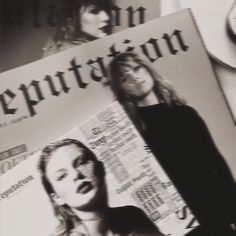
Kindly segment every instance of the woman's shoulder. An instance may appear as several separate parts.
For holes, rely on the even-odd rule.
[[[42,49],[42,58],[44,58],[51,55],[55,54],[61,51],[60,48],[60,44],[55,42],[51,37],[50,39],[48,39],[45,45]]]
[[[109,214],[117,217],[128,218],[136,218],[136,220],[145,217],[143,218],[147,218],[146,214],[139,208],[135,206],[130,205],[126,205],[126,206],[111,208],[110,207],[110,212]]]
[[[43,51],[42,56],[42,58],[44,58],[48,56],[52,55],[65,50],[71,48],[75,46],[78,46],[87,42],[89,41],[85,38],[79,38],[79,39],[68,41],[60,41],[56,42],[52,39],[49,39],[46,44],[43,48],[42,51]]]
[[[125,206],[121,207],[113,208],[110,209],[112,218],[111,223],[112,227],[115,232],[119,232],[122,231],[122,233],[126,233],[127,234],[132,232],[134,233],[130,235],[153,235],[160,236],[162,235],[158,229],[142,210],[140,208],[133,206]]]
[[[189,113],[196,112],[196,110],[191,106],[186,104],[183,104],[179,105],[173,105],[173,109],[180,112],[184,112]]]
[[[171,109],[173,113],[180,115],[178,116],[189,117],[193,117],[198,116],[198,114],[196,110],[192,107],[188,105],[182,104],[184,105],[174,105],[170,108],[173,108]]]

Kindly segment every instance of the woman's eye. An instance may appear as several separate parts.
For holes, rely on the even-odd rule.
[[[57,176],[56,180],[59,181],[63,180],[67,175],[68,174],[64,173],[62,174],[58,176]]]
[[[87,159],[83,159],[80,163],[80,165],[84,165],[90,162],[91,161]]]
[[[133,69],[136,71],[139,71],[140,68],[141,70],[141,66],[139,66],[141,65],[137,66]]]
[[[79,159],[75,162],[74,167],[77,168],[82,165],[88,163],[89,160],[84,158],[85,159]]]
[[[129,79],[128,78],[127,76],[123,76],[120,80],[122,84],[123,83],[125,82]]]
[[[92,8],[91,10],[90,8],[90,13],[94,14],[98,14],[100,11],[100,9],[98,8]]]

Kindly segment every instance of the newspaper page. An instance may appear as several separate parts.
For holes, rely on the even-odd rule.
[[[38,60],[47,55],[46,51],[57,44],[61,44],[61,41],[66,41],[65,39],[57,40],[55,38],[57,33],[67,24],[67,28],[72,28],[76,26],[76,22],[80,24],[83,11],[80,12],[81,4],[86,7],[95,5],[96,1],[90,0],[86,1],[74,0],[69,1],[65,0],[23,0],[19,1],[11,0],[1,0],[0,5],[1,24],[0,27],[1,36],[0,41],[0,52],[1,56],[0,61],[0,72],[6,71],[25,64]],[[102,11],[101,15],[99,19],[99,25],[105,29],[104,25],[110,25],[111,27],[108,34],[117,32],[121,30],[141,24],[160,16],[159,12],[160,8],[159,0],[102,0],[97,3],[96,7]],[[75,39],[68,40],[72,43],[66,43],[66,45],[71,47],[75,46],[79,43],[85,43],[98,37],[93,37],[86,40],[82,39],[82,34],[80,30]],[[68,23],[70,17],[75,18],[74,6],[78,8],[79,20]],[[92,17],[96,18],[99,14],[95,11]],[[70,8],[65,18],[65,9]],[[90,22],[90,25],[97,25],[97,22]],[[57,50],[50,50],[51,54],[57,52]],[[107,14],[103,15],[104,9]]]
[[[0,74],[0,82],[1,86],[0,97],[1,111],[0,134],[1,139],[0,146],[0,173],[5,173],[30,155],[80,123],[112,102],[114,98],[109,86],[103,86],[107,81],[107,64],[120,52],[133,51],[139,54],[149,61],[162,77],[169,80],[177,91],[201,116],[207,125],[216,145],[229,164],[234,175],[236,174],[236,166],[234,158],[236,151],[234,143],[236,139],[235,128],[220,91],[203,45],[189,10],[184,10],[179,12],[112,35],[65,51],[36,62]]]
[[[185,204],[171,182],[153,156],[150,151],[146,149],[146,145],[119,103],[114,102],[84,122],[67,134],[61,137],[49,147],[57,143],[54,151],[38,152],[20,165],[0,177],[1,184],[0,193],[0,220],[1,224],[0,234],[6,236],[16,235],[21,236],[37,236],[58,235],[59,223],[64,227],[64,235],[82,235],[83,230],[88,230],[83,235],[98,235],[95,230],[95,225],[85,217],[84,212],[97,212],[102,214],[101,228],[112,231],[113,235],[155,235],[159,236],[168,235],[182,236],[196,227],[198,223]],[[73,209],[71,210],[78,214],[70,215],[71,219],[61,218],[58,213],[53,214],[56,210],[54,203],[59,204],[59,195],[64,202],[60,207]],[[46,186],[43,172],[46,167],[45,177],[55,191],[50,192]],[[76,223],[72,228],[68,226],[74,216]],[[94,169],[89,168],[92,162]],[[107,235],[105,230],[102,235]],[[87,153],[88,150],[94,154]],[[90,172],[94,175],[92,179]],[[63,225],[63,221],[68,223]],[[100,169],[96,171],[99,165]],[[61,150],[63,154],[59,154]]]

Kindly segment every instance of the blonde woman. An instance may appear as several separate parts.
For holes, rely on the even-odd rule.
[[[39,168],[41,175],[43,185],[48,195],[53,207],[55,215],[58,220],[58,225],[53,236],[163,236],[157,228],[138,207],[130,206],[111,208],[108,205],[107,188],[105,180],[105,174],[102,162],[98,161],[95,155],[83,144],[80,141],[72,139],[64,139],[51,144],[44,148],[40,157]]]

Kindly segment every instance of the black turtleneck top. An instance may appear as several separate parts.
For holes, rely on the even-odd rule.
[[[228,225],[232,217],[236,215],[235,206],[236,199],[234,199],[235,185],[234,180],[228,167],[215,145],[203,120],[192,107],[184,105],[174,105],[171,107],[163,103],[156,105],[138,108],[138,114],[144,124],[144,130],[143,135],[145,140],[152,150],[157,159],[164,169],[202,226],[209,227],[209,232],[213,232],[214,228],[219,233],[222,227],[225,235],[235,235],[227,232],[224,225]],[[197,235],[208,236],[209,234],[205,232]]]

